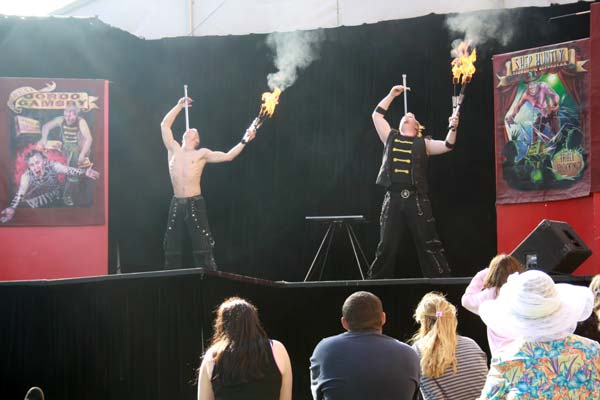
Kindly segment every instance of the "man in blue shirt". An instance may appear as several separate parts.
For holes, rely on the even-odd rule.
[[[353,294],[346,299],[342,308],[341,324],[347,332],[323,339],[315,348],[310,361],[312,399],[319,400],[352,400],[377,399],[412,400],[418,398],[420,373],[419,357],[411,347],[397,340],[382,334],[382,328],[386,320],[380,298],[369,292],[361,291]]]

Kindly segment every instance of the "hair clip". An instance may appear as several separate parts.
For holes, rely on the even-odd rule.
[[[442,317],[443,315],[442,311],[436,311],[436,318]]]

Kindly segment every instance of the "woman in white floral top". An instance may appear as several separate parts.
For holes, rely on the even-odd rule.
[[[550,276],[540,271],[532,270],[524,273],[511,275],[497,299],[484,302],[479,309],[481,317],[488,327],[503,335],[516,338],[511,344],[504,347],[494,355],[485,385],[480,399],[582,399],[600,399],[600,345],[596,342],[573,334],[577,322],[585,319],[591,314],[593,306],[593,295],[589,288],[565,284],[555,284]]]

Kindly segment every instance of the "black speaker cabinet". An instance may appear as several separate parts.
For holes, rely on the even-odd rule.
[[[511,255],[519,260],[528,269],[535,269],[549,272],[568,274],[572,272],[593,253],[576,233],[572,229],[569,224],[560,221],[542,220],[538,226],[514,249]]]

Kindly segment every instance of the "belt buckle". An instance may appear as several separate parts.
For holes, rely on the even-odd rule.
[[[406,199],[410,197],[410,191],[406,189],[404,189],[400,192],[400,196],[404,199]]]

